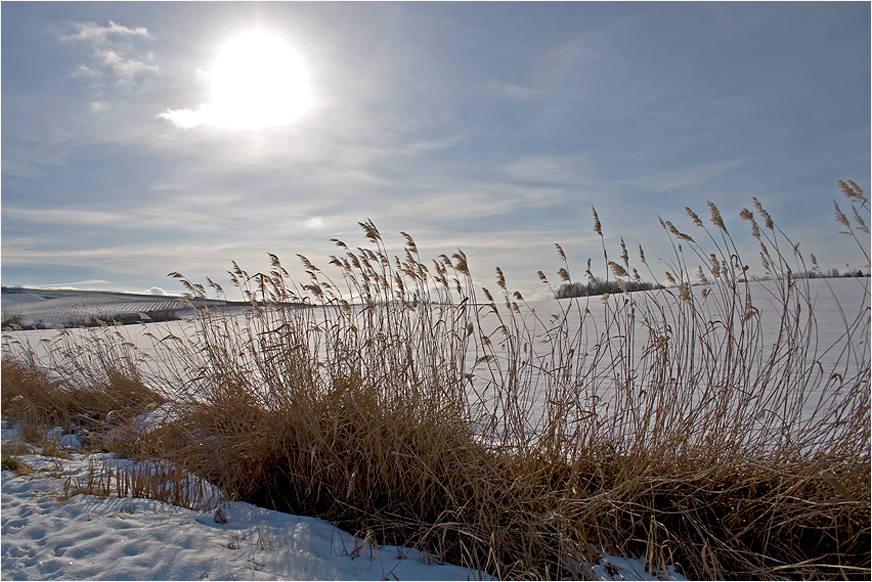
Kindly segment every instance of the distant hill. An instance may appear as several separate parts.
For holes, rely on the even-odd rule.
[[[166,321],[180,318],[193,313],[191,305],[198,307],[208,305],[210,309],[244,309],[246,303],[215,300],[193,300],[189,303],[179,296],[153,295],[100,291],[91,291],[64,289],[45,289],[21,287],[2,287],[0,302],[2,309],[2,326],[5,330],[66,327],[98,326],[100,322],[128,324],[143,321]]]

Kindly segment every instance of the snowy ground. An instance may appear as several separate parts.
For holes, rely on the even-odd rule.
[[[133,464],[130,460],[114,459],[111,454],[85,455],[68,448],[69,459],[43,456],[39,447],[31,447],[32,453],[16,457],[34,470],[26,475],[10,470],[2,470],[2,565],[0,576],[4,580],[365,580],[463,580],[488,579],[487,573],[442,563],[416,549],[377,545],[338,529],[323,520],[267,510],[242,502],[221,503],[207,493],[198,511],[148,499],[78,495],[65,497],[64,483],[87,476],[89,464],[116,469]],[[644,559],[625,559],[605,555],[593,571],[604,580],[655,580],[644,568]],[[4,446],[18,438],[15,429],[2,429]],[[76,445],[74,437],[53,431],[59,442]],[[683,580],[671,567],[662,579]]]
[[[483,578],[484,574],[456,566],[436,564],[418,550],[388,546],[378,547],[340,530],[322,520],[266,510],[239,501],[221,505],[222,519],[216,519],[216,504],[207,499],[199,512],[148,499],[76,495],[64,500],[64,481],[79,478],[88,473],[89,459],[84,455],[71,452],[69,460],[30,454],[18,458],[34,469],[32,474],[20,476],[8,469],[2,472],[2,579],[218,580],[331,579],[467,580]],[[130,461],[112,459],[112,455],[95,455],[97,461],[116,468]],[[4,430],[4,443],[12,431]]]

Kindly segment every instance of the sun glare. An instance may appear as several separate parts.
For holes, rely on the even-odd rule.
[[[203,74],[211,87],[210,102],[202,104],[198,111],[182,110],[162,114],[180,125],[189,127],[202,124],[234,129],[260,129],[288,124],[300,118],[313,104],[313,100],[308,71],[300,55],[279,36],[259,29],[238,33],[219,47],[212,68]]]

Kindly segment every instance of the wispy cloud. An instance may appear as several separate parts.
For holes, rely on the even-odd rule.
[[[738,166],[740,162],[733,160],[725,160],[714,162],[694,164],[680,170],[659,172],[636,179],[628,180],[627,185],[641,186],[647,189],[659,192],[671,192],[676,190],[698,186],[712,181]]]
[[[220,113],[216,112],[210,103],[202,103],[195,109],[184,108],[178,109],[170,109],[158,115],[158,117],[170,121],[179,128],[185,129],[189,129],[205,125],[217,125],[220,118]]]
[[[40,286],[45,289],[62,290],[78,290],[78,287],[85,285],[101,285],[110,282],[103,279],[86,279],[88,280],[60,283],[56,283]]]
[[[69,35],[69,38],[75,38],[98,42],[104,42],[108,41],[110,37],[123,37],[136,36],[151,37],[145,27],[128,27],[115,23],[110,20],[108,26],[102,26],[93,22],[75,22],[72,26],[77,30],[75,34]]]
[[[149,51],[143,53],[133,44],[135,39],[152,39],[145,27],[128,27],[109,21],[109,26],[102,26],[94,22],[76,22],[70,23],[75,32],[61,35],[62,40],[83,42],[88,44],[91,50],[89,63],[82,65],[73,72],[73,76],[98,79],[108,75],[113,78],[116,83],[125,84],[133,83],[142,74],[157,74],[160,68],[155,64],[154,54]]]
[[[110,272],[126,269],[125,265],[138,264],[158,273],[172,269],[183,271],[200,271],[204,263],[212,265],[227,265],[230,256],[248,258],[265,255],[257,241],[245,243],[211,240],[206,243],[172,241],[164,244],[156,243],[147,247],[136,243],[97,248],[60,248],[49,243],[50,248],[46,248],[43,240],[25,237],[8,239],[3,239],[3,262],[5,266],[30,265],[72,265],[105,270]],[[232,248],[234,255],[228,254]]]
[[[415,207],[429,217],[442,219],[451,218],[461,218],[467,216],[485,217],[507,213],[516,207],[513,200],[490,193],[465,190],[458,190],[434,193],[429,193],[423,196],[415,202]]]
[[[118,214],[106,212],[68,209],[26,209],[3,207],[3,216],[17,220],[47,224],[70,225],[89,225],[108,224],[121,221],[123,217]]]
[[[488,85],[490,90],[499,95],[518,102],[525,103],[533,102],[542,99],[547,96],[547,92],[542,90],[509,82],[493,81]]]
[[[504,166],[502,170],[509,179],[530,182],[538,182],[569,185],[590,179],[595,173],[594,164],[585,156],[567,156],[529,155],[520,157],[517,161]]]
[[[543,208],[560,204],[565,199],[565,190],[561,188],[530,186],[525,186],[508,182],[485,182],[468,181],[438,190],[428,190],[408,199],[415,213],[421,213],[429,219],[461,219],[473,217],[481,218],[502,215],[529,208]],[[401,208],[397,214],[408,218],[410,214]]]
[[[136,60],[131,58],[127,58],[122,50],[106,48],[108,49],[95,50],[93,54],[101,68],[110,70],[121,82],[132,82],[136,76],[142,73],[155,73],[159,70],[156,65],[150,64],[144,60]],[[151,52],[145,55],[146,60],[153,61],[153,56]]]

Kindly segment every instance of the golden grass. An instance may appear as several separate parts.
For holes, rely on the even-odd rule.
[[[407,233],[403,257],[390,256],[374,223],[360,223],[371,248],[352,249],[334,240],[343,254],[329,258],[338,280],[300,256],[309,281],[297,285],[273,254],[270,273],[249,274],[235,264],[230,279],[252,306],[245,318],[221,318],[201,310],[195,337],[155,336],[156,356],[173,364],[170,376],[150,379],[150,384],[176,388],[169,402],[177,419],[130,439],[131,454],[165,460],[212,482],[230,497],[277,509],[326,518],[374,544],[413,545],[434,557],[511,578],[588,577],[600,551],[644,555],[652,573],[673,564],[689,578],[867,578],[870,574],[870,420],[869,313],[842,311],[847,341],[832,369],[822,369],[808,281],[792,276],[806,269],[796,249],[755,198],[755,210],[740,213],[750,225],[781,321],[779,329],[763,329],[744,263],[717,207],[709,202],[712,231],[688,208],[696,238],[663,221],[676,250],[664,279],[672,285],[642,296],[627,292],[605,296],[602,317],[591,316],[589,298],[560,303],[562,312],[550,320],[532,311],[497,268],[497,293],[481,288],[487,301],[480,302],[463,252],[424,264]],[[84,367],[81,348],[66,343],[53,363],[76,386],[97,386],[123,397],[125,416],[162,400],[144,382],[141,361],[124,345],[100,339],[97,372]],[[44,395],[53,389],[47,373],[34,361],[6,356],[3,361],[4,415],[60,423],[83,409]],[[147,478],[95,470],[81,489],[159,495]],[[620,262],[609,260],[602,224],[594,209],[594,231],[602,240],[604,268],[621,284],[640,279],[621,240]],[[843,185],[856,217],[869,210],[863,192],[853,183]],[[174,273],[194,298],[206,296],[206,288]],[[566,254],[558,245],[561,281],[573,282]],[[303,297],[314,307],[289,306]],[[224,289],[209,279],[209,286],[222,296]],[[640,268],[648,267],[640,246]],[[72,400],[88,400],[86,389]],[[589,259],[585,275],[594,280]]]
[[[4,416],[18,421],[21,437],[32,442],[43,441],[40,430],[58,426],[68,429],[77,426],[84,430],[84,434],[96,438],[141,413],[164,402],[165,398],[144,383],[135,363],[118,358],[116,353],[106,349],[106,337],[94,342],[86,348],[70,345],[68,332],[63,331],[57,339],[48,362],[38,361],[32,349],[13,349],[15,340],[9,340],[4,346],[4,356],[0,366],[3,388],[0,398]]]

